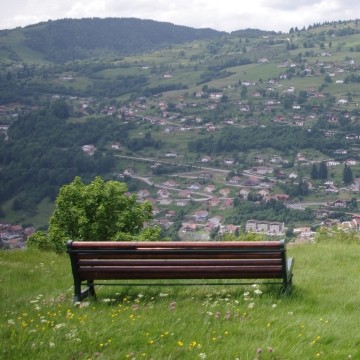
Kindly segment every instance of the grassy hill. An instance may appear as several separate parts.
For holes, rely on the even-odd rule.
[[[295,258],[294,279],[294,290],[289,298],[279,295],[276,288],[260,286],[261,294],[256,294],[253,286],[219,286],[177,287],[173,286],[159,287],[98,287],[98,301],[86,302],[80,307],[72,307],[72,279],[69,259],[65,256],[29,251],[0,251],[1,304],[0,343],[3,359],[56,359],[60,356],[65,359],[192,359],[240,360],[269,359],[288,360],[320,359],[335,360],[360,358],[359,292],[360,280],[358,269],[359,245],[336,242],[289,246],[288,253]]]

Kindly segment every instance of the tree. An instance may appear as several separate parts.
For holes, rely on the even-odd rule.
[[[350,166],[349,166],[345,164],[343,172],[343,181],[345,185],[348,185],[352,183],[353,181],[353,174]]]
[[[152,205],[148,201],[138,205],[135,195],[127,195],[127,188],[126,184],[115,181],[110,181],[106,182],[97,176],[92,182],[87,185],[82,182],[80,177],[76,177],[72,183],[63,186],[60,190],[55,202],[55,209],[50,221],[48,239],[51,244],[51,249],[59,253],[64,252],[66,241],[71,240],[81,241],[86,240],[93,241],[108,240],[112,241],[131,240],[152,240],[157,239],[160,233],[158,228],[154,227],[144,229],[144,223],[148,221],[152,218]]]
[[[312,167],[311,174],[311,179],[315,180],[319,178],[319,171],[316,163],[314,163]]]
[[[320,162],[318,176],[319,179],[327,179],[328,177],[328,171],[327,166],[325,162]]]

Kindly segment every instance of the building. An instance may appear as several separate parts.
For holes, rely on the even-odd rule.
[[[284,233],[285,231],[285,227],[283,222],[274,222],[255,220],[248,220],[246,223],[245,230],[248,232],[254,232],[267,234],[272,235],[280,235]]]

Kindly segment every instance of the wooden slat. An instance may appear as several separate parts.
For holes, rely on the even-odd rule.
[[[248,242],[244,241],[240,242],[191,242],[153,242],[126,242],[120,241],[116,242],[108,241],[88,241],[84,242],[72,242],[71,246],[73,250],[86,248],[87,249],[125,249],[156,248],[167,248],[171,249],[182,248],[187,248],[191,249],[196,248],[204,248],[208,249],[215,248],[259,248],[263,247],[268,249],[273,248],[281,248],[283,241],[270,241]]]
[[[222,259],[215,260],[217,259],[182,259],[166,260],[162,259],[160,260],[146,259],[132,260],[128,259],[114,260],[113,259],[107,260],[89,259],[84,260],[78,260],[78,266],[81,267],[90,266],[94,267],[103,266],[115,266],[147,266],[151,267],[156,266],[180,266],[178,265],[187,266],[216,266],[220,265],[233,266],[256,266],[277,265],[281,266],[281,259],[230,259],[226,260]]]

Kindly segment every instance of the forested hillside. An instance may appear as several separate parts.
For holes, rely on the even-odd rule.
[[[132,18],[110,18],[104,19],[93,18],[80,20],[68,19],[46,22],[24,28],[25,44],[31,48],[45,55],[46,59],[58,63],[100,56],[105,52],[121,55],[139,54],[175,44],[219,37],[225,33],[209,29],[198,29],[150,20],[143,20]]]

